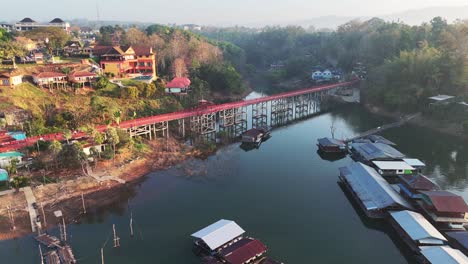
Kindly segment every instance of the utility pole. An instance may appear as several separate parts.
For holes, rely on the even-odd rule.
[[[85,215],[86,213],[86,208],[84,199],[84,195],[82,192],[81,196],[82,200],[82,204],[84,212]]]
[[[62,217],[62,221],[63,221],[62,223],[64,224],[60,225],[59,223],[59,227],[61,227],[60,229],[61,233],[60,231],[62,241],[66,242],[67,239],[66,226],[63,215]]]
[[[134,235],[133,228],[133,215],[131,211],[130,226],[131,237],[135,236]]]
[[[116,235],[115,224],[113,224],[113,228],[114,240],[114,248],[119,247],[120,247],[120,238]]]
[[[41,246],[39,245],[38,244],[40,256],[41,262],[41,264],[44,264],[44,262]]]
[[[46,228],[47,224],[46,216],[44,210],[43,204],[41,202],[41,209],[43,217],[44,223],[44,228]]]
[[[15,221],[14,223],[14,218],[13,214],[11,210],[11,205],[10,205],[6,208],[8,208],[8,213],[12,226],[12,230],[16,230]]]

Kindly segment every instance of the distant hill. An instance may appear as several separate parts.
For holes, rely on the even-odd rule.
[[[424,22],[428,22],[433,18],[439,16],[445,18],[448,22],[452,22],[458,19],[468,19],[468,5],[464,6],[455,6],[451,7],[445,6],[435,7],[431,7],[420,9],[410,10],[391,14],[377,15],[375,16],[383,19],[387,21],[401,21],[410,25],[419,25]],[[372,17],[358,16],[322,16],[312,18],[293,21],[273,21],[253,24],[245,25],[248,26],[260,27],[268,24],[285,26],[288,25],[299,25],[305,28],[312,26],[318,29],[328,28],[333,29],[351,20],[355,19],[366,20]]]

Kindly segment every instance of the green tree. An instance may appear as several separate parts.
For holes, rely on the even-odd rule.
[[[20,45],[16,42],[6,42],[0,41],[0,58],[11,60],[13,61],[13,68],[16,68],[16,62],[15,58],[18,57],[22,57],[26,54],[26,50]]]
[[[56,165],[56,169],[58,166],[58,154],[61,152],[62,148],[63,148],[61,143],[57,140],[53,140],[50,145],[49,148],[53,153],[54,154],[54,158]]]
[[[69,140],[72,138],[73,134],[71,130],[67,129],[66,129],[62,132],[63,134],[63,135],[67,142],[67,144],[70,144]]]
[[[114,127],[109,127],[106,132],[106,135],[108,143],[112,145],[113,152],[113,156],[115,159],[116,149],[116,145],[120,143],[120,139],[116,128]]]
[[[13,177],[11,181],[11,185],[13,188],[17,189],[28,186],[29,183],[29,179],[23,176],[16,176],[18,177]]]

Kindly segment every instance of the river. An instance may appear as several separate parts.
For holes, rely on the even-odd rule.
[[[330,125],[335,124],[337,137],[348,137],[390,121],[369,113],[359,106],[345,106],[323,114],[273,130],[271,138],[258,149],[246,152],[234,144],[222,148],[214,155],[205,160],[190,160],[167,170],[152,173],[120,195],[114,204],[105,208],[88,208],[89,214],[78,224],[68,225],[69,240],[80,263],[100,263],[100,248],[104,245],[105,262],[114,264],[129,263],[173,263],[178,264],[201,263],[191,250],[192,246],[190,234],[222,218],[236,221],[249,235],[259,239],[268,246],[270,257],[288,263],[411,263],[411,259],[403,254],[401,243],[388,226],[384,223],[366,220],[353,205],[337,183],[338,168],[352,162],[349,157],[334,161],[323,160],[317,153],[316,139],[320,137],[330,136]],[[407,125],[384,132],[383,136],[397,143],[400,150],[409,156],[419,158],[427,164],[425,173],[445,189],[457,192],[468,200],[468,147],[466,142],[422,128]],[[19,239],[0,242],[1,263],[40,263],[36,244],[30,235]],[[112,224],[116,225],[121,244],[121,248],[112,248]],[[134,214],[135,236],[130,238],[129,222],[130,211]]]

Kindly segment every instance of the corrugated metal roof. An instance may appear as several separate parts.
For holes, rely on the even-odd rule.
[[[351,185],[351,187],[365,206],[367,210],[382,209],[392,205],[398,204],[408,209],[412,209],[412,206],[393,189],[388,182],[383,179],[374,169],[364,164],[355,162],[346,167],[340,168],[341,175],[346,178],[347,182]]]
[[[440,188],[437,184],[428,178],[421,174],[417,174],[419,175],[399,175],[400,179],[410,187],[415,190],[421,190],[426,191],[439,190]]]
[[[317,140],[320,145],[325,146],[345,146],[345,143],[342,141],[336,139],[330,138],[321,138]]]
[[[378,168],[384,170],[415,170],[415,168],[409,165],[405,162],[401,161],[373,161],[373,165],[374,163],[377,167]]]
[[[423,162],[418,159],[411,158],[407,158],[402,160],[408,164],[408,165],[413,166],[420,167],[424,167],[426,166]]]
[[[367,160],[390,159],[402,159],[406,156],[394,148],[388,145],[381,143],[354,143],[350,145],[356,151],[363,157]]]
[[[242,264],[256,257],[261,255],[267,251],[266,247],[263,243],[258,240],[250,238],[243,238],[235,243],[221,250],[220,254],[228,263],[233,264]]]
[[[444,244],[445,241],[447,241],[443,235],[431,224],[424,217],[424,216],[418,213],[410,211],[400,211],[398,212],[390,212],[391,216],[400,226],[411,238],[412,240],[421,242],[421,240],[426,241],[427,244]]]
[[[381,143],[393,146],[396,146],[397,144],[379,135],[377,135],[373,134],[366,137],[366,138],[370,140],[374,143]]]
[[[431,201],[433,205],[438,212],[459,213],[468,212],[468,206],[462,197],[453,193],[446,191],[424,191],[420,193],[422,193],[428,197]]]
[[[435,264],[464,264],[468,263],[468,258],[460,251],[452,248],[448,246],[423,246],[425,247],[420,247],[421,253],[430,263]]]
[[[454,239],[455,240],[466,249],[468,249],[468,232],[464,231],[459,231],[461,232],[446,232],[446,235]]]
[[[222,219],[217,222],[212,224],[209,226],[202,229],[191,235],[193,237],[203,240],[204,243],[213,250],[234,239],[235,238],[240,236],[246,232],[233,221],[227,220]]]

